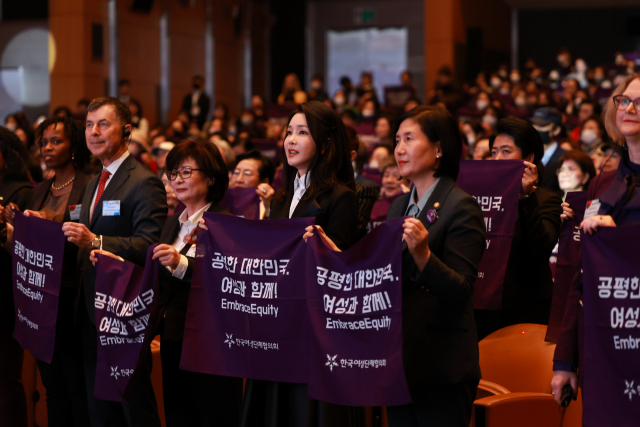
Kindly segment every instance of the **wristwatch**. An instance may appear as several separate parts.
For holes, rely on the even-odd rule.
[[[101,236],[96,236],[96,238],[91,242],[92,248],[97,250],[101,249],[102,241]]]

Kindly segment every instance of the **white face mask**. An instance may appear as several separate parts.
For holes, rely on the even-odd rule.
[[[585,129],[581,131],[580,140],[585,144],[589,145],[593,143],[597,138],[597,136],[596,132],[590,129]]]
[[[476,101],[476,107],[479,111],[483,111],[489,104],[490,103],[486,100],[480,99]]]
[[[372,118],[375,114],[376,113],[372,110],[363,110],[362,113],[363,118]]]
[[[489,115],[484,115],[482,119],[482,122],[487,124],[490,126],[495,127],[495,126],[497,123],[497,119],[495,116]]]

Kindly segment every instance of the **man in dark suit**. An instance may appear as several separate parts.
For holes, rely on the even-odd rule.
[[[77,315],[82,335],[83,357],[90,415],[92,426],[160,426],[155,397],[150,379],[151,367],[151,353],[141,365],[139,381],[136,385],[135,396],[131,406],[93,398],[95,381],[97,352],[97,337],[94,312],[96,270],[89,258],[92,250],[105,250],[138,265],[144,265],[148,246],[158,241],[167,213],[166,193],[162,182],[152,173],[137,162],[126,147],[131,128],[131,115],[128,108],[116,98],[95,98],[88,107],[85,135],[88,148],[103,163],[102,173],[91,180],[87,186],[83,199],[79,223],[68,222],[63,224],[63,231],[68,240],[79,247],[78,260],[80,287],[80,302]],[[118,208],[103,212],[104,201],[109,201]]]
[[[182,105],[182,110],[186,112],[192,121],[195,120],[199,129],[202,129],[210,109],[210,99],[203,89],[204,85],[204,78],[201,76],[193,76],[193,90],[194,91],[184,97]]]

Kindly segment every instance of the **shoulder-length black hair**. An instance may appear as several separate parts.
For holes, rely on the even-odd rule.
[[[5,166],[5,170],[2,178],[3,180],[26,181],[30,181],[27,165],[29,155],[25,147],[16,134],[4,127],[0,126],[0,150]]]
[[[459,168],[462,151],[462,140],[459,128],[456,121],[449,111],[441,107],[427,106],[418,106],[407,112],[396,121],[393,140],[394,151],[397,143],[395,136],[398,132],[401,123],[407,120],[411,120],[418,124],[422,131],[427,137],[430,143],[434,144],[439,142],[442,152],[439,165],[435,171],[434,177],[449,176],[456,182],[459,172]]]
[[[327,105],[318,101],[310,101],[299,105],[290,115],[287,122],[287,127],[294,116],[299,113],[304,114],[310,134],[316,146],[316,151],[311,161],[307,178],[309,182],[309,187],[305,199],[313,197],[318,193],[324,191],[330,191],[336,184],[345,184],[355,191],[354,173],[350,158],[348,137],[343,123],[339,116]],[[288,193],[293,188],[292,183],[297,174],[297,169],[288,164],[286,153],[286,145],[283,145],[283,180],[285,184],[283,190],[278,196],[279,201],[286,199]]]
[[[89,162],[91,158],[91,153],[87,147],[84,130],[75,120],[70,117],[53,116],[40,123],[36,131],[36,141],[39,147],[44,131],[51,125],[57,126],[58,123],[62,123],[64,133],[70,142],[70,150],[73,160],[73,165],[76,170],[82,170]]]
[[[498,121],[495,133],[489,138],[489,146],[491,151],[495,140],[498,135],[506,135],[512,138],[516,146],[521,150],[523,160],[530,154],[534,155],[533,163],[538,166],[539,172],[539,176],[541,176],[541,160],[544,154],[544,146],[540,135],[536,129],[527,121],[514,117],[508,117]]]
[[[213,185],[209,186],[206,198],[207,202],[218,202],[223,199],[229,184],[229,178],[226,166],[218,147],[214,144],[203,140],[194,141],[188,140],[184,140],[176,145],[168,154],[166,158],[166,168],[168,173],[174,170],[185,160],[189,158],[193,159],[197,164],[202,173],[214,181]]]

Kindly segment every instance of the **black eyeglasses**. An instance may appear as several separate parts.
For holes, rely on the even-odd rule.
[[[624,95],[615,95],[613,99],[614,106],[619,110],[626,110],[632,102],[637,112],[640,112],[640,98],[635,98],[637,99],[632,100],[628,97]]]
[[[201,169],[196,169],[188,167],[186,167],[179,170],[168,171],[166,172],[165,173],[167,177],[170,181],[173,181],[177,179],[178,175],[183,179],[187,179],[191,177],[194,170],[195,171],[201,171]]]

